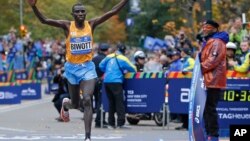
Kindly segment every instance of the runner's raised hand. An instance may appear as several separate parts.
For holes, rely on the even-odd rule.
[[[37,1],[38,0],[27,0],[30,5],[31,6],[35,6]]]

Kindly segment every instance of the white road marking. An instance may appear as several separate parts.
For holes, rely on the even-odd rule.
[[[20,129],[10,128],[0,127],[0,130],[5,131],[10,131],[17,132],[21,132],[28,133],[26,132],[33,133],[36,131],[31,131]]]
[[[0,114],[3,113],[11,111],[13,111],[25,108],[31,107],[33,106],[42,104],[47,103],[51,101],[51,97],[47,97],[39,100],[34,100],[26,101],[20,104],[10,105],[5,105],[1,106],[0,104]]]
[[[83,140],[85,138],[84,135],[74,135],[70,136],[54,135],[30,135],[16,136],[12,136],[0,135],[0,140]],[[91,138],[94,140],[114,140],[121,139],[124,137],[117,135],[114,136],[108,135],[104,136],[92,136]]]

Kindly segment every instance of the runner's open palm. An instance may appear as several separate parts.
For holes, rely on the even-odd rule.
[[[31,6],[35,6],[37,1],[38,0],[27,0],[30,5]]]

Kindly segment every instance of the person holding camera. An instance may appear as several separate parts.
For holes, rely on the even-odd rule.
[[[67,80],[68,79],[64,78],[62,74],[64,73],[64,68],[60,68],[62,69],[59,69],[56,76],[54,77],[53,82],[54,85],[52,87],[52,91],[54,91],[54,95],[55,94],[52,100],[52,103],[53,101],[55,107],[59,114],[59,117],[56,118],[57,121],[62,122],[63,122],[63,120],[60,116],[60,112],[62,107],[62,102],[64,98],[70,98],[68,91]]]

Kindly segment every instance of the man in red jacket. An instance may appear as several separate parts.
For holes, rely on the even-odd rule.
[[[203,30],[203,34],[204,40],[203,47],[200,54],[201,68],[204,79],[205,85],[207,89],[207,98],[205,106],[204,114],[205,128],[207,135],[207,141],[218,141],[219,134],[218,115],[216,109],[218,102],[220,93],[223,92],[220,90],[226,87],[226,43],[228,42],[229,38],[227,33],[225,32],[219,32],[219,25],[216,21],[209,20],[204,23],[204,24],[202,28]]]

